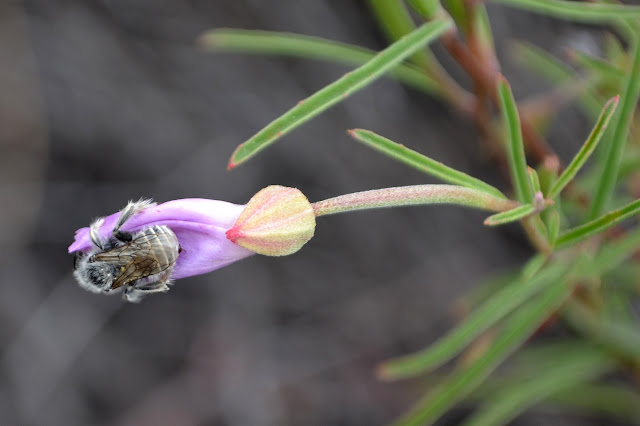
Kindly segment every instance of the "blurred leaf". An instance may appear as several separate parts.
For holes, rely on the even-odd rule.
[[[567,167],[556,181],[547,195],[548,198],[554,198],[559,195],[562,190],[566,187],[586,162],[596,147],[605,132],[618,104],[619,96],[616,96],[608,101],[604,106],[599,118],[591,133],[579,151]]]
[[[485,5],[479,2],[473,5],[473,27],[476,31],[474,35],[477,37],[477,42],[485,57],[485,60],[495,61],[495,45],[490,22]]]
[[[466,6],[463,0],[442,0],[447,9],[450,14],[456,23],[460,32],[466,36],[469,23],[469,18]]]
[[[578,79],[573,81],[569,81],[549,91],[531,97],[520,102],[518,106],[521,116],[526,117],[533,126],[542,134],[547,133],[553,120],[557,118],[559,111],[573,101],[580,98],[593,83],[577,77]]]
[[[606,281],[608,286],[613,286],[633,295],[637,296],[640,292],[640,264],[629,262],[619,264],[612,268],[604,272],[603,281]],[[632,252],[628,254],[631,256]],[[638,244],[640,247],[640,242]]]
[[[638,19],[640,16],[640,6],[635,6],[612,4],[605,4],[559,0],[492,0],[497,3],[500,3],[534,12],[578,22],[590,22],[597,23],[617,21],[627,19]]]
[[[560,235],[556,242],[556,248],[563,248],[581,241],[589,237],[600,233],[610,228],[624,220],[640,212],[640,198],[617,210],[608,212],[599,218],[569,230]]]
[[[532,71],[560,87],[570,84],[574,84],[576,76],[575,72],[566,64],[542,49],[532,44],[520,41],[512,42],[512,51],[515,58],[520,63],[528,70]],[[591,90],[585,90],[581,98],[580,106],[589,117],[596,120],[601,110],[602,103],[598,96],[594,95]]]
[[[369,0],[370,7],[377,19],[378,23],[383,30],[390,42],[394,42],[406,35],[415,30],[415,25],[405,5],[403,0]],[[419,50],[410,57],[412,61],[421,67],[428,68],[429,65],[433,58],[428,55],[426,51]]]
[[[511,51],[516,61],[528,70],[533,71],[552,83],[562,83],[575,78],[575,74],[574,70],[562,61],[543,49],[531,43],[520,40],[511,41]]]
[[[578,50],[571,50],[570,53],[572,59],[579,65],[593,73],[598,75],[601,78],[607,80],[620,80],[624,78],[626,73],[623,70],[619,69],[614,65],[604,60]]]
[[[556,360],[567,359],[585,352],[590,352],[594,351],[594,346],[587,343],[582,339],[562,337],[560,340],[529,345],[516,354],[499,374],[493,375],[466,398],[470,402],[488,404],[492,404],[496,395],[504,389],[512,389],[516,391],[519,386],[528,386],[529,381],[534,380],[541,374],[546,375],[547,368],[555,368]],[[536,407],[536,411],[543,411],[567,413],[606,415],[615,418],[640,423],[640,393],[625,386],[608,384],[583,382],[576,386],[558,390],[547,395]]]
[[[502,388],[495,394],[462,425],[466,426],[481,426],[502,425],[507,423],[532,406],[558,392],[589,381],[613,369],[615,364],[612,359],[600,351],[581,345],[580,351],[572,351],[556,354],[554,360],[543,368],[538,368],[537,373],[527,380]]]
[[[485,225],[490,226],[495,226],[502,225],[518,221],[536,212],[536,208],[530,204],[526,204],[517,207],[513,209],[493,215],[487,218],[484,222]]]
[[[622,263],[631,257],[640,246],[640,228],[636,228],[627,232],[623,237],[607,242],[601,246],[598,253],[583,272],[585,277],[592,276],[598,276],[614,269],[619,268]]]
[[[565,317],[569,322],[573,328],[577,330],[586,337],[604,349],[631,362],[636,366],[640,366],[640,333],[638,333],[637,327],[629,327],[619,322],[615,322],[599,317],[593,312],[577,301],[570,301],[565,308]]]
[[[507,145],[509,156],[509,164],[517,200],[523,203],[532,203],[534,196],[529,179],[519,118],[517,107],[509,84],[504,77],[500,76],[498,83],[498,90],[500,101],[500,108],[506,130],[507,139]]]
[[[542,270],[530,279],[519,279],[503,288],[490,297],[451,332],[424,350],[413,354],[388,361],[381,365],[379,372],[379,376],[389,380],[415,376],[434,369],[446,362],[455,356],[471,342],[523,303],[534,294],[551,285],[566,273],[567,266],[560,264],[554,264]]]
[[[533,334],[537,329],[552,313],[556,311],[569,296],[574,283],[561,279],[556,279],[544,292],[531,300],[515,312],[505,324],[503,329],[488,351],[473,364],[462,370],[454,372],[430,393],[421,399],[408,413],[394,424],[398,425],[423,425],[432,424],[445,412],[474,390],[507,358]]]
[[[640,393],[628,386],[602,383],[592,383],[584,382],[574,387],[563,389],[549,395],[536,406],[536,411],[557,414],[570,414],[606,416],[612,419],[626,421],[636,424],[640,424]],[[553,359],[543,360],[538,364],[535,357],[541,344],[524,348],[512,357],[514,362],[528,351],[527,358],[531,358],[532,369],[524,371],[511,371],[511,361],[507,367],[508,372],[498,373],[492,375],[479,386],[462,401],[465,407],[491,401],[494,396],[503,389],[527,382],[537,375],[538,371],[546,369],[546,365],[553,365]],[[427,383],[438,383],[444,380],[441,375],[431,374]],[[562,355],[563,346],[549,352],[549,356],[556,356],[552,352]],[[572,346],[578,342],[569,342]],[[557,342],[554,346],[561,343]]]
[[[533,278],[540,270],[544,266],[549,257],[541,253],[538,253],[529,259],[522,268],[522,279],[527,280]]]
[[[442,8],[439,0],[408,0],[408,2],[411,6],[419,15],[428,20],[430,20],[438,16],[438,15],[442,10]]]
[[[622,102],[619,115],[614,127],[614,131],[611,142],[607,145],[607,149],[604,158],[604,162],[597,189],[590,208],[589,217],[592,220],[599,216],[606,210],[617,182],[618,175],[621,159],[623,153],[640,92],[640,41],[638,35],[633,42],[633,59],[631,69],[624,82],[624,87],[621,97]]]
[[[564,410],[571,409],[593,414],[606,414],[612,417],[637,424],[640,424],[640,395],[636,389],[630,389],[624,386],[585,383],[574,388],[563,390],[551,396],[545,404],[550,405],[554,405]]]
[[[603,37],[603,41],[604,51],[606,53],[606,57],[611,59],[612,63],[616,64],[620,64],[624,62],[627,58],[627,54],[619,38],[611,32],[606,32]]]
[[[215,29],[202,34],[199,41],[204,48],[210,51],[225,51],[262,54],[272,54],[328,61],[351,65],[359,66],[366,63],[374,58],[378,52],[356,46],[320,38],[296,34],[253,30],[223,29]],[[431,95],[441,96],[441,90],[437,82],[433,80],[419,67],[409,64],[398,64],[389,74],[406,84]]]
[[[390,157],[400,161],[418,170],[449,183],[463,186],[485,192],[500,198],[506,199],[506,197],[496,188],[478,179],[444,165],[419,153],[370,131],[361,129],[349,130],[349,134],[355,139],[377,150]]]
[[[251,138],[236,148],[229,163],[230,169],[244,162],[288,132],[332,106],[376,79],[429,42],[435,39],[451,27],[452,23],[442,19],[438,19],[423,25],[410,34],[383,50],[368,62],[352,72],[347,74],[299,103],[283,115],[273,121]]]
[[[619,323],[627,327],[634,328],[638,326],[638,322],[634,312],[633,301],[629,296],[629,295],[621,286],[611,285],[607,284],[603,289],[603,300],[602,315],[604,320],[610,322]]]
[[[411,60],[420,67],[428,77],[437,83],[438,94],[451,104],[465,110],[475,103],[475,98],[458,84],[440,64],[428,47],[411,55]],[[388,39],[393,42],[415,30],[415,24],[403,0],[369,0],[369,4]],[[445,18],[447,13],[438,13],[441,9],[439,0],[419,0],[412,3],[429,16],[424,19],[430,21],[438,15]]]

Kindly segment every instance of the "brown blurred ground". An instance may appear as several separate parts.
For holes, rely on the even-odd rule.
[[[159,201],[187,197],[204,197],[244,203],[259,189],[271,183],[298,187],[313,201],[356,190],[433,181],[353,142],[344,132],[351,127],[367,128],[422,151],[439,160],[506,188],[495,166],[489,162],[472,126],[448,107],[385,78],[297,130],[244,166],[228,173],[225,165],[234,147],[298,101],[347,71],[343,66],[290,59],[203,53],[194,47],[194,39],[207,28],[232,27],[299,32],[380,49],[386,45],[362,1],[329,1],[33,0],[0,2],[0,285],[0,337],[1,341],[0,424],[67,425],[365,425],[385,424],[404,410],[425,389],[418,381],[389,384],[377,382],[372,372],[378,361],[427,345],[452,325],[451,303],[481,280],[523,261],[530,250],[516,227],[504,230],[484,229],[482,213],[450,207],[396,209],[322,218],[315,237],[298,255],[277,259],[254,257],[208,275],[182,280],[166,295],[150,297],[139,305],[126,305],[118,298],[101,297],[80,290],[71,279],[71,257],[65,252],[77,228],[87,225],[93,217],[117,211],[129,200],[148,195]],[[588,29],[496,7],[490,9],[501,55],[505,57],[509,38],[525,37],[560,54],[563,44],[577,42],[598,47]],[[585,120],[569,111],[555,128],[550,141],[566,160],[588,130]],[[520,98],[541,89],[540,81],[508,63],[503,70]],[[606,424],[579,418],[529,415],[516,424]],[[456,424],[456,413],[442,423]]]

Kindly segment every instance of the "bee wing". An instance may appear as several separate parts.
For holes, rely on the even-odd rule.
[[[112,264],[120,266],[120,273],[115,279],[111,287],[113,290],[134,280],[159,273],[166,269],[172,265],[161,265],[153,254],[153,246],[159,244],[157,235],[146,235],[137,238],[128,243],[105,252],[99,253],[95,255],[96,260],[108,262]]]

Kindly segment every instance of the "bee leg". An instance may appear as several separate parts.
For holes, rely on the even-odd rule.
[[[130,234],[120,231],[120,228],[135,214],[151,206],[156,205],[153,201],[149,199],[141,199],[137,201],[130,201],[121,212],[120,216],[113,230],[113,235],[118,239],[122,241],[127,242],[131,241],[131,236]],[[123,240],[117,237],[122,236],[125,240]],[[125,239],[127,234],[129,235],[128,240]]]
[[[124,294],[125,299],[129,302],[138,303],[146,294],[161,293],[169,291],[169,286],[165,283],[156,283],[147,286],[141,287],[137,287],[134,285],[128,286],[125,291]]]
[[[90,226],[90,238],[92,242],[94,245],[102,250],[104,250],[102,243],[100,239],[98,231],[104,222],[104,218],[99,218],[92,222]]]

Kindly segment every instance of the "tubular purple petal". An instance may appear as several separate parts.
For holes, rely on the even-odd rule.
[[[254,254],[255,253],[237,245],[228,240],[225,234],[233,225],[246,206],[219,201],[203,199],[182,199],[151,206],[131,217],[122,227],[122,231],[135,232],[156,225],[165,225],[175,233],[183,250],[180,254],[171,277],[177,279],[207,273]],[[69,252],[86,251],[92,247],[88,227],[80,229],[76,232],[74,243],[68,248]],[[116,213],[105,218],[99,232],[101,238],[108,238],[120,214]]]

